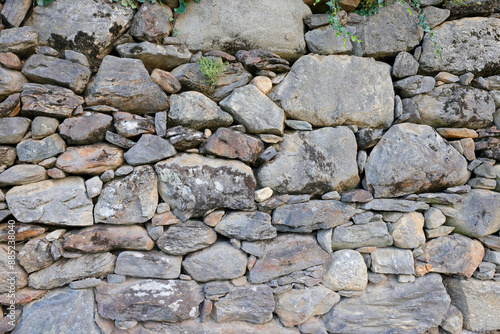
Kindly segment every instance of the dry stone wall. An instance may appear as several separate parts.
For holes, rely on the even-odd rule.
[[[442,56],[406,4],[393,3],[368,18],[350,12],[343,23],[361,39],[361,44],[336,38],[325,14],[312,14],[312,1],[293,0],[253,1],[207,0],[190,4],[185,14],[172,16],[178,1],[146,2],[137,10],[104,0],[58,0],[45,7],[35,6],[31,0],[0,0],[0,332],[20,334],[182,334],[443,333],[500,333],[500,18],[498,0],[484,0],[465,7],[436,0],[421,2]],[[214,87],[207,83],[197,63],[202,56],[228,62]]]

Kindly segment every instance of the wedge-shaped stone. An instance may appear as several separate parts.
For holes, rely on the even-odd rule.
[[[303,203],[284,205],[277,208],[273,211],[272,222],[278,231],[283,232],[289,232],[310,233],[314,230],[321,229],[328,229],[346,223],[355,213],[354,207],[338,201],[330,200],[314,200]]]
[[[204,146],[205,151],[208,153],[225,158],[234,159],[238,159],[247,163],[254,163],[257,159],[259,155],[264,149],[264,144],[260,139],[244,134],[240,132],[225,128],[219,128],[213,135],[209,137]]]
[[[13,228],[14,232],[14,239],[17,243],[19,241],[23,241],[26,239],[33,238],[44,233],[48,228],[47,226],[43,226],[28,224],[15,224]],[[7,223],[2,223],[4,224],[0,224],[0,242],[7,242],[9,239],[9,235],[11,235],[10,230],[12,230],[11,225]]]
[[[253,212],[231,212],[225,215],[220,222],[216,225],[215,230],[226,237],[250,241],[272,239],[277,236],[276,228],[271,225],[271,216],[266,213],[258,211]]]
[[[116,224],[127,224],[144,223],[154,216],[158,202],[157,181],[157,177],[152,166],[142,166],[136,167],[132,173],[121,179],[114,180],[106,184],[99,197],[94,210],[95,223]]]
[[[143,134],[137,143],[124,154],[124,157],[128,164],[133,165],[142,165],[154,163],[172,156],[176,154],[176,151],[174,147],[171,143],[160,136],[148,134]]]
[[[68,250],[74,250],[89,253],[94,253],[119,249],[142,250],[151,250],[154,246],[154,242],[149,236],[146,230],[142,227],[137,225],[129,226],[115,226],[98,225],[78,230],[70,231],[64,235],[63,247]]]
[[[144,321],[151,320],[156,321],[177,322],[197,317],[199,313],[198,308],[199,304],[204,300],[204,297],[201,286],[194,281],[168,280],[151,280],[137,280],[120,284],[110,284],[104,283],[97,287],[96,296],[99,314],[104,318],[116,320],[133,320]]]
[[[40,236],[30,240],[23,246],[18,255],[18,259],[20,263],[26,271],[26,272],[31,273],[33,272],[49,266],[54,262],[54,260],[50,252],[51,245],[49,241],[44,238],[44,236]]]
[[[73,281],[93,277],[101,277],[113,272],[116,256],[110,253],[100,253],[96,254],[85,254],[75,258],[58,260],[50,266],[32,274],[28,278],[28,285],[33,288],[38,289],[50,289],[68,284]]]
[[[156,164],[155,169],[159,179],[159,193],[163,200],[170,205],[174,214],[184,221],[192,217],[202,217],[208,211],[219,208],[227,208],[237,210],[251,210],[255,208],[254,200],[255,182],[252,169],[242,162],[217,159],[210,159],[196,154],[179,154],[179,155]]]
[[[24,26],[24,27],[5,29],[0,32],[0,52],[12,52],[20,56],[24,55],[28,52],[34,49],[38,42],[38,34],[36,30],[31,27]]]
[[[117,274],[136,277],[155,278],[168,279],[174,279],[179,277],[181,270],[182,256],[171,256],[158,251],[145,252],[129,251],[124,251],[118,255],[115,268],[115,273]]]
[[[188,221],[176,224],[170,227],[161,235],[157,241],[158,247],[164,252],[168,254],[179,255],[184,255],[207,247],[213,244],[217,239],[217,234],[212,228],[199,221]]]
[[[66,144],[59,134],[54,134],[41,140],[28,139],[23,141],[16,146],[16,151],[18,158],[20,162],[26,162],[37,163],[49,158],[56,156],[59,154],[64,152],[66,148]]]
[[[79,145],[86,144],[91,144],[104,141],[106,132],[110,129],[113,118],[111,116],[99,113],[87,112],[82,115],[65,119],[59,126],[59,131],[61,135],[66,141],[69,144]]]
[[[62,179],[47,180],[26,185],[18,186],[14,187],[6,193],[6,198],[9,208],[16,219],[22,222],[37,222],[51,225],[74,226],[87,226],[93,224],[93,218],[92,214],[93,206],[92,201],[87,197],[85,185],[83,179],[79,177],[67,177]]]
[[[430,274],[418,278],[412,283],[399,283],[396,277],[389,277],[386,281],[376,284],[370,284],[367,288],[365,294],[357,298],[344,298],[338,303],[333,308],[323,319],[329,332],[343,334],[351,333],[368,334],[387,334],[397,332],[402,330],[406,333],[422,333],[431,328],[438,326],[450,305],[450,298],[447,294],[439,274]]]
[[[45,116],[57,118],[61,118],[70,117],[75,109],[84,103],[84,99],[73,92],[72,90],[52,85],[46,85],[30,83],[23,86],[23,90],[21,94],[22,108],[23,115],[30,116]]]
[[[112,145],[100,143],[98,144],[74,147],[69,147],[66,152],[59,156],[57,160],[56,167],[68,173],[79,174],[86,174],[97,175],[111,169],[113,170],[119,167],[123,162],[123,150]]]
[[[432,191],[463,184],[468,180],[470,173],[467,169],[467,162],[464,157],[442,138],[435,130],[428,126],[409,123],[395,125],[388,130],[372,151],[365,166],[366,182],[368,188],[376,198],[387,197],[396,197],[413,193]]]
[[[308,268],[317,265],[322,264],[328,260],[328,253],[321,248],[314,237],[310,235],[292,234],[281,234],[266,245],[263,256],[257,260],[254,266],[249,273],[249,281],[254,284],[267,282],[275,278]]]
[[[343,191],[354,188],[358,184],[359,180],[356,158],[356,140],[354,134],[346,126],[336,128],[325,128],[312,131],[298,131],[292,134],[285,134],[283,140],[277,148],[278,153],[276,157],[259,168],[256,172],[256,177],[261,188],[269,187],[279,193],[297,194],[326,193],[334,190]]]
[[[86,92],[86,103],[88,106],[101,105],[105,105],[116,108],[122,111],[140,114],[151,112],[156,112],[168,109],[168,103],[167,96],[159,86],[153,82],[148,73],[141,60],[135,59],[118,58],[113,56],[106,56],[103,61],[96,76],[88,86]]]
[[[332,241],[332,246],[333,250],[340,249],[354,249],[362,247],[386,247],[392,245],[393,240],[387,229],[386,224],[382,221],[378,221],[374,222],[371,222],[367,224],[346,226],[338,226],[333,230]]]
[[[314,126],[357,125],[362,127],[381,128],[387,128],[392,124],[394,116],[394,92],[390,72],[390,66],[372,59],[347,56],[330,56],[308,55],[299,59],[292,67],[291,71],[283,81],[268,95],[284,109],[288,117],[309,122]]]
[[[117,50],[121,57],[128,58],[140,59],[148,71],[151,72],[155,69],[159,69],[169,71],[184,63],[188,63],[192,55],[190,51],[181,45],[167,45],[155,44],[148,42],[141,43],[127,43],[117,46]]]

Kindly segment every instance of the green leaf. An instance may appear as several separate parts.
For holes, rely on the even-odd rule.
[[[184,2],[180,2],[179,7],[175,8],[175,12],[180,14],[185,13],[186,9],[186,6]]]

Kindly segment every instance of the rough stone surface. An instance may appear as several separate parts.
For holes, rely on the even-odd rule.
[[[0,52],[10,52],[14,53],[19,56],[23,56],[28,52],[32,51],[38,42],[38,34],[36,30],[30,27],[25,26],[23,27],[0,30]]]
[[[20,162],[26,162],[37,163],[49,158],[56,156],[59,154],[64,152],[66,148],[66,144],[59,134],[54,134],[41,140],[37,140],[29,139],[23,141],[16,146],[16,151]]]
[[[23,85],[27,83],[27,80],[20,72],[5,68],[0,66],[0,100],[2,100],[8,96],[12,94],[21,92]]]
[[[387,248],[377,248],[371,255],[371,269],[373,272],[387,274],[414,274],[414,261],[413,256],[411,250],[407,250],[391,247]]]
[[[24,19],[31,5],[31,1],[27,0],[15,1],[17,0],[6,0],[3,8],[1,8],[1,16],[6,23],[13,27],[19,27]]]
[[[129,33],[136,38],[143,41],[156,42],[158,43],[162,41],[164,37],[168,36],[171,30],[172,26],[170,19],[174,15],[169,6],[163,6],[162,3],[155,3],[145,2],[140,8],[134,16]]]
[[[404,51],[399,53],[396,57],[392,69],[392,75],[397,78],[401,79],[407,77],[412,76],[417,74],[419,66],[419,63],[415,59],[410,53]]]
[[[186,221],[171,226],[161,235],[157,241],[158,246],[164,253],[175,255],[184,255],[207,247],[215,243],[217,236],[215,231],[210,227],[199,221]]]
[[[385,64],[366,58],[346,56],[328,56],[308,55],[299,59],[292,67],[290,74],[268,95],[285,110],[287,116],[294,119],[307,121],[314,126],[327,126],[355,124],[362,127],[387,128],[392,124],[394,113],[394,92],[390,75],[390,67]]]
[[[31,124],[31,132],[32,138],[36,140],[44,138],[55,133],[59,125],[59,121],[55,118],[42,116],[39,116],[34,118]]]
[[[113,118],[111,116],[99,113],[87,112],[85,114],[65,119],[59,127],[59,132],[68,144],[78,145],[98,143],[104,140],[106,132],[110,129]]]
[[[393,244],[392,238],[388,231],[385,223],[381,221],[376,221],[365,224],[346,226],[339,226],[334,229],[331,242],[333,249],[353,249],[361,247],[385,247]]]
[[[115,266],[115,273],[128,276],[167,279],[175,279],[179,277],[181,270],[182,257],[178,256],[170,256],[158,251],[145,252],[129,251],[124,251],[118,255]]]
[[[367,161],[365,168],[367,186],[373,193],[375,198],[386,197],[395,197],[418,192],[430,191],[463,184],[467,181],[470,174],[467,169],[467,163],[464,157],[446,142],[429,126],[406,123],[393,126],[382,138],[372,151]]]
[[[304,194],[319,193],[324,193],[334,190],[341,191],[350,189],[355,187],[359,181],[356,159],[356,146],[354,134],[347,127],[326,128],[305,132],[299,131],[292,134],[285,134],[283,142],[279,144],[276,157],[259,168],[255,173],[260,187],[269,187],[278,193],[300,193]]]
[[[26,286],[28,282],[28,276],[26,272],[20,265],[16,259],[13,267],[8,256],[12,257],[12,253],[8,253],[13,251],[9,248],[7,244],[0,244],[0,264],[2,268],[6,268],[0,272],[0,284],[1,282],[0,291],[2,293],[11,293],[11,283],[14,283],[14,290],[20,289]],[[12,279],[13,275],[16,281],[12,282]],[[9,297],[9,305],[11,299]]]
[[[231,212],[225,215],[215,227],[215,231],[229,238],[233,238],[250,241],[272,239],[277,236],[276,228],[271,225],[271,215],[257,211],[252,213],[242,212]]]
[[[312,30],[306,33],[304,37],[308,48],[312,53],[323,55],[346,54],[350,54],[352,50],[351,40],[348,37],[344,42],[344,39],[337,37],[335,33],[329,25],[325,27],[321,27],[317,29]]]
[[[399,248],[404,248],[413,249],[424,244],[425,242],[425,236],[423,231],[424,221],[424,217],[421,213],[415,212],[410,213],[405,213],[395,222],[392,225],[394,229],[391,233],[393,240],[393,245]]]
[[[151,79],[158,85],[168,94],[175,94],[181,89],[181,85],[179,81],[170,73],[159,69],[154,69],[151,74]]]
[[[434,78],[427,76],[416,75],[394,82],[395,89],[399,91],[399,95],[404,98],[411,97],[420,94],[424,94],[430,92],[434,87],[436,82]]]
[[[209,137],[204,146],[205,151],[210,154],[231,159],[238,159],[247,163],[254,163],[264,148],[263,142],[257,138],[226,128],[219,128],[213,135]]]
[[[152,134],[155,132],[155,128],[154,123],[150,120],[144,117],[137,115],[129,113],[123,112],[113,112],[114,125],[118,134],[126,138],[133,137],[144,134]]]
[[[123,162],[123,152],[120,148],[107,144],[101,143],[97,144],[74,147],[70,147],[62,154],[57,158],[56,167],[68,173],[79,174],[88,174],[93,175],[100,174],[108,170],[113,170],[119,167]]]
[[[156,69],[167,71],[169,71],[181,65],[190,61],[192,54],[184,46],[178,45],[165,45],[155,44],[148,42],[141,43],[128,43],[117,46],[117,50],[121,57],[128,58],[140,59],[148,71],[151,72]]]
[[[47,178],[46,170],[42,166],[27,164],[23,164],[21,165],[16,165],[9,168],[0,174],[0,186],[5,186],[20,185],[32,183],[42,181]]]
[[[125,160],[131,165],[136,165],[151,164],[170,157],[177,153],[173,145],[168,141],[159,136],[147,134],[144,134],[134,146],[127,151],[124,155]]]
[[[368,283],[368,276],[367,267],[361,254],[353,250],[343,249],[345,250],[339,250],[330,255],[330,259],[325,265],[322,281],[327,287],[335,291],[344,290],[358,291],[365,289]]]
[[[51,265],[54,261],[50,253],[50,242],[46,240],[43,236],[39,236],[28,241],[19,252],[18,257],[19,262],[23,267],[27,273],[31,273],[39,270]]]
[[[21,141],[28,130],[31,123],[30,119],[21,117],[12,118],[0,118],[0,144],[17,144]]]

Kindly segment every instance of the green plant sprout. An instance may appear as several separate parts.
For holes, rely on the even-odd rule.
[[[224,63],[221,58],[217,58],[217,60],[213,60],[213,59],[202,56],[197,62],[199,69],[203,76],[203,82],[209,86],[209,90],[212,91],[214,90],[216,86],[218,81],[218,77],[224,72],[228,63]]]

